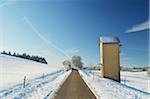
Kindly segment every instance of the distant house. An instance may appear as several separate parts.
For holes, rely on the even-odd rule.
[[[104,37],[100,37],[99,41],[100,53],[100,63],[102,74],[101,76],[103,77],[112,79],[117,81],[120,82],[120,55],[119,57],[120,49],[119,51],[120,44],[119,44],[120,42],[118,38]]]

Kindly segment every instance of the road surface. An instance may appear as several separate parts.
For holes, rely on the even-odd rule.
[[[79,72],[75,70],[73,70],[69,77],[68,77],[61,87],[56,94],[54,98],[55,99],[96,99],[95,95],[94,95],[85,83],[79,74]]]

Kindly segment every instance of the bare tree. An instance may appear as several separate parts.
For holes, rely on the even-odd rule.
[[[80,68],[82,68],[83,63],[82,63],[81,59],[82,60],[80,56],[74,55],[72,58],[72,62],[73,66]]]
[[[65,60],[64,62],[63,60],[63,65],[66,67],[71,67],[71,62],[69,60]]]

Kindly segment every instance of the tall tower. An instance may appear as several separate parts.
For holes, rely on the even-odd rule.
[[[100,37],[99,41],[100,53],[100,62],[102,74],[101,76],[105,78],[109,78],[114,80],[120,82],[120,49],[119,51],[120,44],[119,44],[120,42],[118,38],[116,37],[117,38],[105,37]]]

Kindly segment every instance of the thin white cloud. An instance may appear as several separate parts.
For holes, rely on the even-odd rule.
[[[134,26],[126,31],[126,33],[129,33],[141,31],[150,29],[149,24],[149,20],[145,22]]]
[[[75,55],[79,52],[76,48],[69,48],[71,49],[67,49],[64,51],[70,55],[70,56]]]
[[[16,3],[16,0],[0,0],[0,7],[2,7],[12,5]]]
[[[23,19],[29,26],[36,35],[47,44],[54,48],[64,55],[69,59],[70,59],[70,56],[63,50],[49,40],[48,40],[36,29],[28,18],[29,17],[24,16]]]

